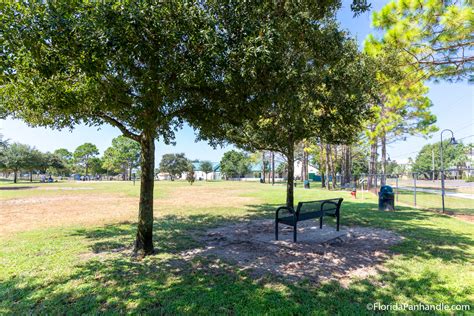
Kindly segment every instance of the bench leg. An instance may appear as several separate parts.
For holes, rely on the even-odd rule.
[[[338,214],[336,217],[336,221],[337,231],[339,231],[340,221],[340,217]]]
[[[320,229],[322,229],[323,223],[323,217],[322,215],[319,219]]]
[[[278,240],[279,236],[278,238],[278,221],[275,221],[275,240]]]
[[[294,225],[293,238],[294,242],[297,242],[297,228],[296,224]]]

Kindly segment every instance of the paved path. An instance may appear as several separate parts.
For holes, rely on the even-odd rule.
[[[473,199],[474,201],[474,194],[464,193],[453,192],[445,191],[445,195],[455,197],[469,199]],[[424,192],[436,194],[441,195],[441,190],[432,189],[424,188],[417,187],[416,190],[419,192]],[[402,186],[398,188],[400,189],[414,191],[414,187],[408,187]]]

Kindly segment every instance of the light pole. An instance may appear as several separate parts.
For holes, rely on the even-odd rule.
[[[443,156],[443,133],[447,131],[449,131],[451,134],[450,144],[455,145],[457,144],[456,140],[455,140],[453,132],[449,129],[446,129],[442,131],[440,136],[441,140],[440,145],[440,152],[441,172],[441,177],[442,197],[442,211],[444,214],[445,210],[445,203],[444,199],[445,195],[444,173]]]

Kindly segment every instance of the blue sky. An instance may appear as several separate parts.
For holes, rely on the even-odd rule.
[[[31,145],[43,151],[52,151],[58,148],[66,148],[71,151],[84,142],[94,143],[102,153],[111,143],[111,139],[121,134],[118,129],[104,124],[100,129],[83,126],[76,127],[72,132],[68,130],[59,131],[43,128],[32,128],[17,120],[8,119],[0,121],[0,132],[8,139],[14,142],[19,142]],[[430,89],[428,94],[434,105],[432,110],[438,119],[437,125],[441,130],[446,128],[453,129],[456,138],[466,142],[474,142],[474,86],[466,83],[449,83],[445,82],[435,83],[427,83]],[[187,126],[176,134],[176,146],[167,146],[162,143],[157,143],[156,150],[157,164],[164,153],[184,152],[188,158],[193,159],[219,161],[225,151],[229,150],[233,147],[213,149],[204,142],[195,142],[194,130]],[[351,0],[344,2],[343,7],[337,15],[342,27],[348,30],[361,44],[367,35],[374,31],[370,26],[370,19],[371,13],[366,13],[354,18],[349,6]],[[400,141],[389,145],[388,153],[391,158],[400,162],[406,162],[409,156],[414,158],[424,144],[439,141],[439,132],[426,139],[419,137],[408,137],[406,141]],[[373,10],[379,10],[387,1],[373,1]]]

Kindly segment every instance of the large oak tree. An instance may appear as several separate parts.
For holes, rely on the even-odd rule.
[[[283,56],[287,47],[272,44],[277,32],[282,31],[295,38],[308,37],[298,23],[306,15],[306,23],[315,23],[334,11],[341,2],[335,0],[313,1],[284,1],[251,3],[239,1],[167,1],[149,0],[123,4],[119,2],[89,3],[63,1],[59,2],[2,3],[0,7],[0,24],[6,26],[3,31],[1,93],[2,100],[0,112],[21,118],[33,126],[49,126],[55,128],[70,128],[80,123],[95,126],[107,123],[120,129],[123,134],[141,144],[141,186],[138,223],[135,251],[145,254],[153,253],[153,204],[155,139],[160,139],[167,143],[173,141],[175,131],[186,120],[209,137],[214,137],[223,123],[235,126],[258,115],[268,104],[268,98],[281,84],[269,89],[275,82],[273,68],[279,60],[271,57],[272,50],[279,50]],[[365,10],[367,1],[355,0],[354,10]],[[283,23],[295,20],[290,29],[282,29]],[[296,53],[303,47],[295,45]]]
[[[265,69],[259,68],[264,79],[261,84],[254,87],[251,102],[259,103],[265,108],[264,112],[236,127],[231,126],[225,122],[218,129],[221,133],[220,138],[221,142],[229,142],[247,150],[268,150],[280,153],[285,156],[288,164],[287,199],[286,203],[288,207],[293,207],[295,145],[308,138],[317,137],[327,143],[349,143],[357,137],[365,120],[371,115],[369,97],[372,92],[374,70],[368,57],[358,51],[355,43],[331,21],[330,16],[320,20],[315,20],[310,7],[303,13],[299,7],[300,15],[292,11],[296,8],[289,7],[266,10],[262,17],[262,28],[266,29],[271,39],[268,43],[266,56],[272,66]],[[206,131],[201,130],[201,137],[206,138]],[[219,139],[213,132],[213,140]]]

